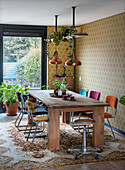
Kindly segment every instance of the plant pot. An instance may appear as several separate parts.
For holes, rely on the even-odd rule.
[[[66,90],[62,90],[62,95],[66,95]]]
[[[57,97],[58,95],[58,90],[54,90],[54,93]]]
[[[18,105],[19,103],[17,101],[16,103],[12,103],[14,104],[10,103],[9,108],[7,106],[5,102],[5,105],[8,115],[7,113],[7,116],[16,116],[17,115]]]

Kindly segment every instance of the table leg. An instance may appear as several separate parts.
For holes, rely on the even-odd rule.
[[[104,107],[96,107],[94,112],[93,117],[96,122],[94,125],[93,132],[93,145],[95,146],[100,145],[104,145]]]
[[[57,109],[48,109],[49,115],[48,130],[48,149],[51,150],[59,149],[60,147],[60,123],[59,119],[60,113]]]
[[[61,115],[62,113],[62,122],[65,123],[70,123],[70,112],[65,112],[67,113],[62,112]],[[66,119],[65,117],[66,114]],[[65,122],[65,120],[66,120],[66,121]]]

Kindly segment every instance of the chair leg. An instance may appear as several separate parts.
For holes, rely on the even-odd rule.
[[[45,129],[45,122],[42,122],[40,127],[42,130],[43,132]]]
[[[108,122],[113,135],[114,138],[115,136],[113,130],[110,123],[109,119],[107,117],[107,120]]]
[[[70,123],[73,124],[73,122],[74,112],[70,112]]]
[[[84,154],[86,151],[86,126],[84,126],[84,149],[83,147],[84,150]]]
[[[95,158],[96,159],[98,159],[98,155],[99,154],[95,153],[98,152],[97,149],[93,149],[93,151],[97,151],[96,152],[93,152],[92,153],[91,149],[89,149],[91,150],[87,149],[86,138],[86,125],[82,125],[84,126],[82,137],[82,142],[84,141],[84,143],[82,143],[82,144],[82,148],[80,149],[82,149],[81,152],[80,152],[75,155],[75,159],[78,160],[78,156],[84,154],[92,154],[96,155]],[[84,138],[84,139],[83,140],[83,138]]]
[[[29,130],[29,135],[28,133],[27,142],[28,140],[33,126],[33,121]]]
[[[36,127],[33,138],[31,146],[31,149],[34,141],[34,140],[36,133],[38,125],[37,123]]]
[[[26,128],[24,134],[24,136],[27,130],[28,124],[27,122]]]
[[[22,115],[18,123],[17,128],[19,131],[19,126],[23,117],[23,112]]]
[[[64,121],[66,124],[66,112],[62,113],[64,114]]]
[[[21,112],[20,112],[17,117],[16,121],[15,122],[15,126],[18,126],[16,124],[21,114]]]

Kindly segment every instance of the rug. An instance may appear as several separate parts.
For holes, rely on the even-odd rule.
[[[99,157],[100,158],[96,160],[94,155],[90,154],[91,155],[81,155],[78,160],[75,160],[75,153],[67,153],[67,149],[76,146],[80,145],[82,141],[82,135],[71,127],[70,125],[63,123],[60,124],[60,150],[50,151],[47,148],[47,137],[43,138],[36,138],[35,140],[32,148],[30,148],[31,143],[31,139],[27,142],[25,137],[24,136],[23,132],[19,132],[15,126],[14,125],[14,118],[10,118],[6,119],[0,119],[0,125],[1,123],[0,130],[0,169],[3,170],[14,170],[31,169],[47,167],[53,167],[67,165],[74,165],[83,163],[98,162],[103,161],[118,160],[125,159],[125,140],[121,138],[120,140],[120,137],[117,141],[113,139],[115,138],[110,137],[106,137],[105,140],[105,145],[98,148],[100,148],[102,153],[98,153]],[[87,142],[90,146],[92,143],[92,138],[87,138]],[[25,117],[21,123],[26,124],[27,120]],[[109,133],[106,129],[104,134],[108,134]]]

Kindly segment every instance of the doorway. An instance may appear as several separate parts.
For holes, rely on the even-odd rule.
[[[0,24],[0,86],[2,82],[13,85],[14,84],[18,84],[23,87],[27,86],[31,89],[41,89],[41,85],[46,85],[47,75],[47,44],[45,40],[47,37],[47,26],[32,26],[16,25],[12,25]],[[0,101],[0,112],[3,112],[3,105]]]

